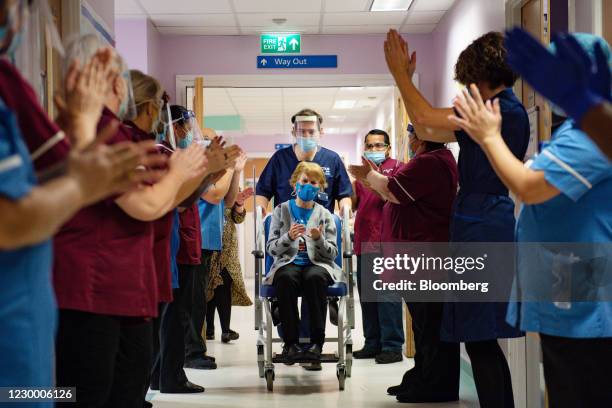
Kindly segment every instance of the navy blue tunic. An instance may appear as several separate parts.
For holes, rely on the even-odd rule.
[[[494,172],[483,150],[463,130],[455,132],[460,148],[460,152],[458,161],[460,190],[454,205],[454,212],[451,225],[451,242],[513,242],[515,226],[514,203],[508,196],[508,190]],[[456,342],[491,340],[491,339],[521,337],[522,332],[506,323],[505,319],[508,303],[445,303],[441,336],[442,340]],[[530,134],[528,116],[524,108],[511,89],[506,89],[494,97],[499,99],[502,116],[502,137],[514,155],[522,160],[526,152]]]
[[[261,174],[256,187],[256,193],[269,199],[274,198],[274,207],[291,199],[294,186],[290,185],[289,181],[299,161],[295,154],[293,146],[276,151],[271,158]],[[325,191],[328,197],[327,201],[316,199],[318,203],[326,207],[330,212],[334,212],[335,201],[352,196],[352,186],[344,165],[338,154],[321,146],[312,161],[320,165],[325,173],[328,186]]]

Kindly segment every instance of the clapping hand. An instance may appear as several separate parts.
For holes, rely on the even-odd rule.
[[[293,224],[292,224],[289,231],[288,232],[289,238],[294,241],[305,234],[306,228],[303,224],[295,223]]]
[[[492,103],[489,99],[485,104],[476,85],[472,84],[470,87],[471,94],[467,90],[463,90],[462,96],[455,98],[454,105],[460,116],[453,115],[449,116],[449,120],[454,123],[466,132],[477,143],[481,145],[496,138],[501,138],[501,130],[502,118],[498,99]]]

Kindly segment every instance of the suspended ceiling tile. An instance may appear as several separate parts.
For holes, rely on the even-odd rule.
[[[345,12],[364,11],[368,10],[371,0],[326,0],[325,5],[325,12]]]
[[[328,26],[365,25],[398,25],[402,23],[408,12],[371,12],[366,12],[333,13],[326,13],[324,17],[324,25]]]
[[[239,13],[237,15],[239,23],[242,26],[270,27],[279,31],[286,31],[285,27],[308,26],[318,25],[320,20],[320,13],[265,13],[249,14]],[[286,22],[281,25],[277,25],[272,20],[277,18],[285,18]]]
[[[312,12],[319,13],[321,9],[321,0],[233,0],[234,5],[237,13],[257,13],[271,11],[278,13],[293,13]]]
[[[412,8],[415,11],[435,11],[446,10],[450,9],[457,0],[417,0],[415,4]]]
[[[325,34],[378,34],[387,33],[391,29],[396,29],[399,27],[396,25],[363,25],[329,26],[323,26],[322,33]]]
[[[183,14],[188,15],[210,13],[231,13],[232,11],[228,0],[174,0],[170,1],[166,0],[139,0],[140,2],[149,14]]]
[[[240,34],[237,27],[233,26],[234,27],[158,27],[158,31],[162,34],[169,35],[206,35],[210,36],[223,35],[238,35]]]
[[[235,22],[233,14],[201,14],[187,15],[165,14],[155,14],[150,16],[155,25],[159,28],[164,26],[181,27],[192,27],[205,28],[221,26],[224,27],[231,27],[235,26]]]
[[[318,34],[319,30],[319,25],[306,26],[308,25],[292,26],[294,27],[289,26],[285,27],[281,30],[278,30],[278,26],[272,25],[274,24],[270,24],[266,26],[241,26],[241,30],[244,35],[260,35],[264,33],[271,33],[280,31],[287,32],[293,32],[303,34]]]

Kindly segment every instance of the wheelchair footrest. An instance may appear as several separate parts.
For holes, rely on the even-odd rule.
[[[320,363],[338,363],[339,357],[333,353],[326,354],[322,353]],[[283,364],[287,363],[286,359],[281,356],[280,354],[274,353],[273,358],[273,363]],[[313,363],[313,361],[307,359],[301,360],[300,358],[296,360],[292,360],[291,363]]]

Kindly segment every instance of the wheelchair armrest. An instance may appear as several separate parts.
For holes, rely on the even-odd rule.
[[[264,251],[258,250],[254,250],[250,253],[257,259],[263,259],[264,257]]]

